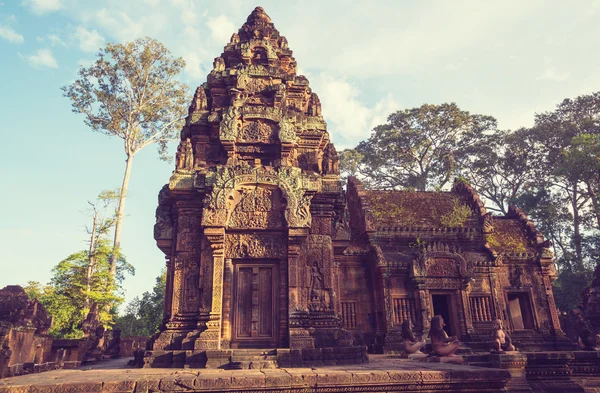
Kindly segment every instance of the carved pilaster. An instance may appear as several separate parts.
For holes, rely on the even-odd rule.
[[[556,335],[563,336],[565,335],[561,328],[558,313],[553,296],[552,283],[549,272],[549,269],[542,267],[542,273],[544,294],[546,299],[546,303],[548,306],[548,310],[550,315],[552,327],[552,332]]]
[[[213,271],[212,280],[213,284],[212,291],[212,304],[209,319],[206,323],[206,329],[200,335],[196,341],[195,345],[195,349],[221,349],[220,337],[221,331],[223,296],[224,260],[224,228],[205,228],[204,233],[207,240],[212,250],[212,261]]]
[[[174,265],[170,257],[166,255],[166,273],[165,294],[164,305],[163,320],[163,324],[169,322],[172,315],[173,284],[174,276]],[[161,326],[161,330],[163,330],[164,326]]]

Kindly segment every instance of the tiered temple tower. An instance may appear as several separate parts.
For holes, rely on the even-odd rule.
[[[160,193],[154,237],[167,258],[167,281],[164,324],[146,355],[147,366],[192,365],[214,367],[223,366],[237,348],[279,348],[279,361],[291,353],[291,361],[300,364],[338,359],[358,361],[366,360],[364,347],[352,347],[352,337],[342,326],[339,286],[333,255],[333,239],[345,206],[338,168],[338,156],[327,131],[318,96],[312,91],[306,78],[297,74],[297,65],[285,37],[280,34],[262,8],[257,7],[215,60],[207,81],[196,89],[176,157],[176,170]]]
[[[432,316],[442,315],[448,332],[474,348],[489,349],[490,330],[495,319],[501,319],[521,349],[540,350],[573,348],[561,329],[552,292],[552,280],[556,277],[550,245],[523,212],[513,207],[505,217],[496,217],[487,212],[473,187],[458,180],[450,192],[432,192],[365,190],[358,178],[350,178],[346,194],[341,187],[337,155],[323,120],[319,98],[310,88],[306,78],[296,73],[297,65],[285,38],[279,34],[262,8],[256,8],[215,61],[207,82],[196,89],[176,157],[176,169],[159,196],[155,237],[168,262],[164,323],[145,355],[146,366],[244,367],[243,361],[235,362],[236,356],[248,363],[266,356],[278,365],[334,364],[366,361],[366,345],[373,352],[400,350],[400,327],[407,318],[426,336]]]

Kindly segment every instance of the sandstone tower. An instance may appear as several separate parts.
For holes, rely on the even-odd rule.
[[[296,361],[348,358],[349,350],[353,361],[365,360],[365,347],[351,347],[352,337],[342,326],[339,287],[333,255],[333,240],[345,206],[338,168],[338,156],[329,136],[318,96],[312,91],[306,78],[297,74],[297,65],[287,41],[278,31],[262,8],[257,7],[215,60],[207,81],[196,89],[176,157],[176,169],[169,182],[160,193],[155,238],[167,261],[167,280],[164,327],[153,343],[153,352],[147,353],[149,365],[192,363],[220,366],[235,348],[280,348],[279,359],[293,351]]]

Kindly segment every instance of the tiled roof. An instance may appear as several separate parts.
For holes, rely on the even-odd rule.
[[[495,217],[493,222],[494,232],[491,234],[486,236],[486,239],[492,249],[498,252],[521,253],[530,253],[535,252],[535,248],[531,243],[523,226],[517,219],[513,219],[500,217]]]
[[[451,227],[478,226],[478,221],[470,207],[468,207],[460,195],[450,192],[406,191],[393,190],[389,191],[375,190],[367,190],[366,192],[377,227],[409,226],[414,227]]]

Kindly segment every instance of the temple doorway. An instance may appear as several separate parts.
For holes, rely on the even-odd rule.
[[[277,347],[278,335],[278,296],[279,288],[278,265],[274,262],[255,263],[256,261],[242,261],[234,264],[232,319],[233,325],[232,348],[270,348]]]
[[[432,294],[433,315],[441,315],[445,323],[444,329],[449,336],[456,335],[455,331],[454,322],[455,324],[454,316],[452,310],[452,298],[450,294]]]
[[[529,300],[529,295],[526,293],[508,293],[507,295],[509,314],[513,330],[517,330],[534,329],[533,316]]]

